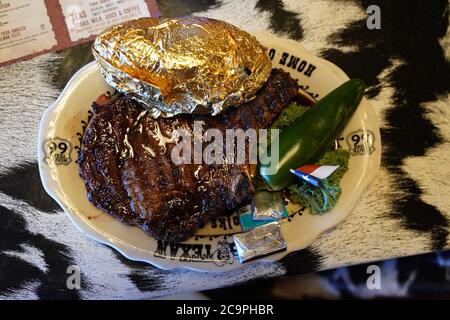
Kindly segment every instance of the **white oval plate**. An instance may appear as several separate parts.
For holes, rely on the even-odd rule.
[[[138,228],[125,225],[92,205],[88,200],[85,187],[79,175],[76,160],[82,136],[92,114],[91,105],[99,96],[107,91],[114,91],[103,80],[97,65],[93,62],[80,69],[71,79],[55,103],[50,106],[43,116],[40,125],[38,147],[38,160],[41,179],[45,189],[61,206],[75,225],[90,238],[115,248],[129,259],[147,262],[162,269],[170,269],[178,267],[206,271],[221,271],[235,269],[242,266],[236,258],[231,234],[241,231],[238,220],[236,216],[214,219],[198,231],[197,235],[182,243],[170,243],[156,240]],[[343,191],[340,199],[333,210],[322,216],[311,216],[306,209],[299,213],[298,208],[289,207],[290,218],[282,224],[282,232],[288,244],[287,251],[259,259],[258,261],[276,261],[291,252],[303,249],[309,245],[323,232],[337,225],[347,217],[365,189],[375,176],[379,168],[381,155],[380,135],[375,110],[364,98],[356,112],[341,135],[340,145],[351,152],[349,168],[341,183]],[[298,79],[304,90],[311,94],[315,99],[319,99],[348,79],[344,72],[331,63],[314,56],[297,42],[279,38],[265,31],[253,33],[261,43],[267,47],[274,67],[282,68]]]

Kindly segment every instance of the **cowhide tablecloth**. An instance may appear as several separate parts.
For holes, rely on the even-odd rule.
[[[162,271],[148,265],[129,261],[111,249],[87,239],[72,225],[59,207],[47,196],[40,183],[36,158],[38,125],[44,111],[58,96],[71,74],[91,59],[88,44],[0,68],[0,298],[148,298],[185,291],[202,290],[241,283],[255,278],[275,277],[445,249],[450,246],[449,228],[450,206],[450,97],[450,46],[448,1],[442,1],[289,0],[203,1],[162,1],[158,2],[163,16],[194,14],[222,19],[246,29],[269,29],[281,36],[300,41],[313,52],[337,64],[351,76],[363,78],[369,86],[367,94],[379,113],[383,147],[382,167],[377,177],[347,220],[336,228],[324,234],[308,249],[291,254],[275,264],[258,264],[244,267],[238,271],[211,274],[188,271]],[[369,30],[366,25],[368,5],[377,4],[381,9],[381,29]],[[82,276],[81,289],[67,289],[67,268],[71,265],[79,266]]]

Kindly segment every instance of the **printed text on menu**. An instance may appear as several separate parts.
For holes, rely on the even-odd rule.
[[[146,2],[143,0],[92,0],[86,1],[80,0],[76,1],[72,0],[59,0],[61,5],[71,40],[74,42],[97,34],[109,26],[128,20],[150,15]]]

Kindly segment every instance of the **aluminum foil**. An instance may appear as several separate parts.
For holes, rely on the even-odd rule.
[[[215,115],[232,105],[237,105],[253,99],[257,90],[265,83],[271,72],[271,62],[264,47],[251,35],[223,21],[199,17],[184,17],[175,19],[161,18],[143,18],[129,21],[106,30],[96,38],[93,47],[93,54],[107,83],[121,92],[130,96],[146,106],[154,117],[162,116],[167,117],[182,113],[199,113]]]
[[[254,220],[250,205],[248,205],[244,207],[242,211],[246,211],[241,213],[240,212],[239,218],[240,224],[243,231],[246,232],[250,230],[268,223],[274,222],[274,220]],[[288,213],[286,209],[284,207],[284,211],[280,218],[275,221],[279,221],[282,219],[288,218]]]
[[[257,221],[266,220],[276,221],[280,219],[285,211],[285,209],[282,198],[278,192],[261,191],[254,194],[252,205],[252,218]]]
[[[283,239],[280,226],[275,222],[273,222],[256,228],[244,233],[234,235],[233,239],[237,250],[238,258],[241,263],[263,256],[286,250],[287,248],[287,242]]]

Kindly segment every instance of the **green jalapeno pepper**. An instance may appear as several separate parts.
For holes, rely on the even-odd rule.
[[[298,178],[288,170],[295,169],[302,165],[315,163],[324,152],[331,146],[333,142],[343,130],[361,101],[365,89],[365,85],[363,81],[358,79],[352,79],[339,86],[319,101],[304,114],[290,125],[282,129],[279,136],[279,162],[274,164],[263,160],[259,166],[259,173],[270,187],[274,190],[280,190],[296,182]]]

